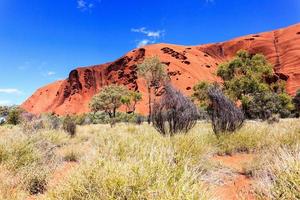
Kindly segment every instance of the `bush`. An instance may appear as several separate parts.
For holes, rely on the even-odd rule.
[[[136,123],[137,125],[141,125],[144,121],[144,117],[140,115],[138,115],[136,119]]]
[[[168,85],[165,88],[165,92],[161,98],[160,102],[154,104],[153,108],[152,119],[153,125],[161,134],[166,135],[173,135],[177,133],[183,132],[187,132],[195,126],[197,120],[198,114],[196,106],[190,100],[177,90],[175,90],[172,86]]]
[[[73,119],[69,116],[68,116],[64,119],[63,124],[63,130],[67,132],[71,137],[74,137],[76,134],[76,124]]]
[[[59,117],[52,113],[53,114],[46,114],[42,115],[42,117],[41,118],[43,122],[46,129],[55,130],[57,130],[61,128],[61,119]]]
[[[236,107],[233,102],[228,99],[223,93],[219,87],[213,86],[208,89],[208,95],[211,102],[210,109],[211,109],[210,114],[212,122],[214,134],[215,133],[218,137],[220,133],[229,132],[233,132],[242,126],[244,121],[244,115],[241,110]]]
[[[20,123],[21,123],[21,116],[22,110],[20,108],[16,107],[14,108],[12,108],[9,112],[7,119],[7,123],[12,125],[16,125]]]
[[[72,150],[67,150],[64,155],[64,161],[71,162],[77,162],[79,158],[80,157],[79,152]]]
[[[300,89],[298,89],[294,98],[293,97],[293,101],[295,108],[296,115],[299,117],[300,113]]]
[[[242,103],[243,109],[247,118],[254,119],[260,119],[265,120],[269,119],[272,115],[278,114],[283,118],[289,117],[291,115],[291,111],[293,108],[290,97],[283,93],[282,94],[278,94],[273,92],[266,92],[262,93],[256,93],[252,95],[246,96],[242,99]]]
[[[33,133],[41,129],[45,128],[44,123],[41,119],[34,119],[30,121],[25,120],[22,122],[22,126],[23,132],[29,134],[29,133]]]
[[[107,114],[103,112],[97,112],[95,113],[89,113],[86,118],[84,124],[88,123],[97,124],[107,124],[111,123],[111,120]],[[130,123],[136,123],[139,117],[144,121],[144,116],[138,114],[132,113],[129,114],[121,112],[117,112],[116,115],[117,116],[113,119],[115,123],[123,122]]]
[[[278,115],[273,115],[267,120],[268,124],[278,123],[280,120],[280,116]]]
[[[28,192],[32,195],[43,194],[45,192],[47,184],[46,178],[43,176],[41,176],[37,175],[39,176],[34,176],[29,179],[27,184],[27,188],[26,188]]]
[[[75,116],[75,123],[78,125],[84,125],[86,121],[86,116],[87,118],[86,114],[83,114]]]

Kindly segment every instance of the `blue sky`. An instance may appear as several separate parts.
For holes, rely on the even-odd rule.
[[[242,35],[271,30],[294,24],[300,22],[300,0],[179,0],[154,0],[150,1],[142,0],[14,0],[0,0],[0,104],[20,104],[38,88],[53,81],[67,77],[69,72],[76,67],[102,63],[114,60],[137,46],[152,43],[168,43],[188,45],[195,45],[223,41]]]

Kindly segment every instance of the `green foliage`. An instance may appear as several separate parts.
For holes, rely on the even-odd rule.
[[[209,88],[211,85],[211,84],[205,81],[201,81],[193,87],[193,90],[192,99],[198,101],[200,105],[200,108],[202,108],[206,109],[208,107],[209,103],[208,93],[207,93]]]
[[[239,51],[234,59],[230,61],[220,65],[217,71],[217,75],[223,79],[225,89],[229,96],[235,99],[241,99],[244,95],[249,94],[260,92],[264,92],[269,90],[269,85],[265,79],[273,75],[272,67],[267,61],[263,55],[258,54],[254,55],[250,55],[247,51]]]
[[[288,117],[293,109],[292,100],[290,96],[285,93],[285,81],[274,79],[275,75],[271,66],[263,55],[258,54],[252,55],[245,51],[239,51],[234,59],[219,66],[216,74],[224,80],[224,89],[229,97],[236,101],[238,100],[242,102],[243,109],[247,117],[254,118],[266,119],[274,114],[280,114],[281,117]]]
[[[128,91],[127,94],[124,95],[121,99],[122,104],[126,105],[126,112],[135,112],[136,106],[137,103],[142,100],[142,97],[141,93],[140,93],[136,91]]]
[[[144,78],[146,81],[148,92],[148,107],[149,109],[148,122],[150,125],[152,110],[152,105],[153,101],[152,97],[153,93],[155,94],[160,86],[164,83],[163,82],[167,80],[167,75],[165,71],[166,65],[162,63],[161,63],[160,59],[156,56],[148,58],[146,58],[142,63],[138,65],[138,75]]]
[[[144,117],[140,115],[135,113],[131,113],[129,114],[121,112],[117,112],[116,115],[115,119],[114,117],[115,123],[123,122],[130,123],[136,123],[138,120],[139,118],[142,122],[144,119]],[[111,120],[108,116],[108,115],[102,112],[99,112],[95,113],[90,113],[87,118],[91,121],[92,124],[106,124],[110,123],[110,119]]]
[[[244,96],[242,99],[242,105],[247,118],[254,119],[258,118],[261,119],[265,120],[272,116],[274,114],[279,114],[281,118],[289,117],[290,113],[293,108],[293,106],[291,103],[291,97],[284,93],[279,94],[271,92],[267,92],[263,93],[256,93],[253,95]]]
[[[7,119],[7,123],[12,125],[16,125],[20,123],[21,123],[21,115],[23,111],[19,107],[16,107],[12,108],[9,112]]]
[[[119,85],[110,85],[103,87],[101,91],[96,95],[93,97],[90,103],[90,109],[94,112],[103,111],[108,114],[110,118],[115,118],[117,109],[123,104],[122,102],[122,98],[128,94],[128,90],[124,87]]]
[[[147,84],[148,87],[152,87],[156,88],[160,86],[161,81],[166,80],[164,79],[168,76],[167,75],[165,71],[166,65],[162,63],[161,63],[160,59],[156,56],[148,58],[146,58],[142,63],[138,65],[138,74],[146,80]]]
[[[72,120],[72,117],[68,116],[67,116],[63,121],[63,130],[67,132],[69,134],[70,134],[71,137],[74,137],[76,133],[76,124],[73,118]]]

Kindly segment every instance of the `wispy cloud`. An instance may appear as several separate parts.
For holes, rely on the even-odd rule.
[[[144,27],[140,28],[132,28],[131,30],[132,32],[141,33],[149,37],[155,38],[159,38],[163,35],[165,31],[164,30],[160,30],[154,31],[148,30]]]
[[[137,47],[139,48],[149,44],[153,44],[154,43],[159,39],[165,35],[165,30],[160,30],[152,31],[154,30],[149,30],[145,27],[140,27],[142,28],[133,28],[132,27],[131,32],[138,33],[140,33],[147,37],[147,38],[142,39],[137,41]]]
[[[144,40],[138,41],[137,47],[139,48],[147,45],[150,44],[154,43],[154,42],[147,39],[142,39]]]
[[[101,3],[101,0],[77,0],[77,8],[82,11],[88,11],[92,10],[95,6],[96,3]]]
[[[52,71],[51,71],[47,72],[47,74],[48,76],[52,76],[56,74],[56,72]]]
[[[7,88],[1,89],[0,87],[0,93],[9,94],[21,94],[23,93],[19,90],[14,88]]]

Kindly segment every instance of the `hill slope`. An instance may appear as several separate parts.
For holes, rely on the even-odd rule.
[[[69,77],[65,80],[53,83],[39,89],[28,99],[22,105],[23,108],[31,113],[38,114],[46,112],[54,112],[61,115],[83,113],[89,111],[88,104],[93,95],[100,91],[103,86],[114,83],[122,84],[133,90],[139,90],[143,95],[143,100],[137,107],[137,112],[144,113],[148,110],[146,102],[147,96],[144,81],[138,78],[136,70],[136,65],[146,57],[157,55],[164,63],[168,65],[168,72],[174,85],[186,94],[191,94],[193,86],[200,80],[213,81],[218,81],[218,79],[214,74],[219,64],[233,57],[238,50],[243,49],[247,50],[251,53],[262,53],[274,66],[274,70],[278,75],[279,78],[287,80],[287,92],[293,95],[300,86],[300,23],[296,25],[274,31],[240,37],[227,42],[195,46],[183,46],[167,44],[156,44],[133,50],[114,62],[98,65],[78,68],[70,72]]]

